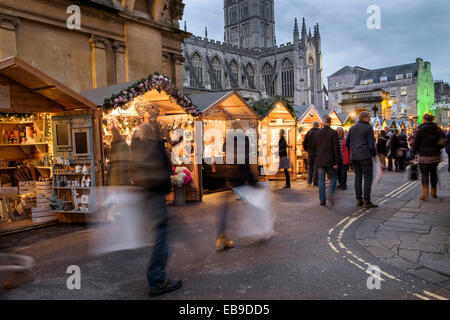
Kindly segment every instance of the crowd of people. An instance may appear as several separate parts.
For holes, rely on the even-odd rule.
[[[355,185],[356,207],[373,208],[378,206],[371,201],[371,194],[374,177],[374,169],[395,172],[405,172],[409,164],[413,173],[416,167],[420,168],[422,183],[422,193],[419,200],[426,200],[430,197],[437,198],[438,173],[437,172],[438,165],[442,160],[440,156],[444,147],[450,159],[450,129],[445,133],[434,121],[433,115],[429,113],[424,114],[422,124],[411,133],[407,134],[406,129],[398,131],[387,126],[376,136],[370,121],[371,117],[370,113],[364,111],[359,114],[357,123],[347,132],[340,126],[335,130],[330,128],[331,118],[327,117],[320,128],[319,122],[314,122],[313,127],[306,135],[302,145],[308,154],[308,185],[318,187],[319,193],[320,205],[325,206],[328,202],[332,207],[334,203],[334,193],[336,188],[343,190],[347,190],[347,173],[351,168],[355,175]],[[325,191],[325,175],[329,180],[329,188]],[[450,172],[450,162],[447,170]],[[409,177],[413,179],[414,173]]]

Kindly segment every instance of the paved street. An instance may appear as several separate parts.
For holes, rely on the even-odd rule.
[[[274,237],[268,242],[253,244],[238,242],[235,249],[219,253],[215,251],[215,227],[222,194],[207,195],[202,203],[191,203],[184,207],[170,207],[171,225],[170,241],[172,248],[168,269],[169,276],[184,279],[184,288],[156,299],[435,299],[450,298],[450,281],[448,253],[450,221],[450,174],[441,169],[441,189],[437,191],[440,198],[425,203],[417,201],[419,190],[418,183],[408,183],[403,173],[387,173],[375,189],[373,201],[381,204],[379,209],[368,211],[355,208],[351,176],[348,191],[338,191],[335,208],[319,207],[317,189],[307,187],[303,181],[294,182],[292,190],[281,190],[282,182],[272,182],[277,215]],[[0,241],[8,250],[33,256],[38,264],[33,271],[35,282],[17,289],[0,292],[4,299],[148,299],[144,274],[150,248],[119,252],[92,257],[85,254],[88,240],[103,227],[66,226],[62,225],[1,237]],[[82,277],[81,290],[67,290],[65,269],[72,264],[81,266]],[[381,270],[381,289],[368,290],[366,282],[369,276],[366,271],[369,265],[377,265]],[[237,228],[238,217],[232,214],[231,237]],[[242,202],[234,201],[232,208],[238,209]]]

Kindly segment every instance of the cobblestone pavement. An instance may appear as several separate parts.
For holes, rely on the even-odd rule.
[[[395,199],[390,208],[382,207],[373,211],[355,232],[357,241],[378,259],[403,271],[426,281],[450,290],[450,257],[449,253],[450,239],[450,175],[444,167],[440,173],[440,188],[438,188],[438,198],[425,201],[419,201],[420,182],[416,182],[411,192],[402,199]]]

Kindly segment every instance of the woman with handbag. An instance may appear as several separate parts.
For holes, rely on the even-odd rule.
[[[423,117],[423,124],[419,126],[414,143],[414,149],[418,156],[418,161],[422,176],[422,193],[420,200],[424,201],[428,199],[429,195],[429,185],[431,182],[431,195],[433,198],[437,198],[437,186],[438,178],[437,169],[441,159],[441,151],[445,146],[447,142],[443,131],[433,122],[434,116],[430,113],[425,113]]]

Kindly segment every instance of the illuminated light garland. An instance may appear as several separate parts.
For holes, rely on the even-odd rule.
[[[112,110],[126,105],[135,98],[140,96],[151,90],[156,90],[160,93],[163,91],[171,97],[170,100],[174,101],[178,104],[189,114],[195,116],[199,116],[201,113],[192,103],[190,99],[179,91],[167,76],[156,73],[147,78],[138,81],[118,94],[104,100],[103,109],[106,113]]]

